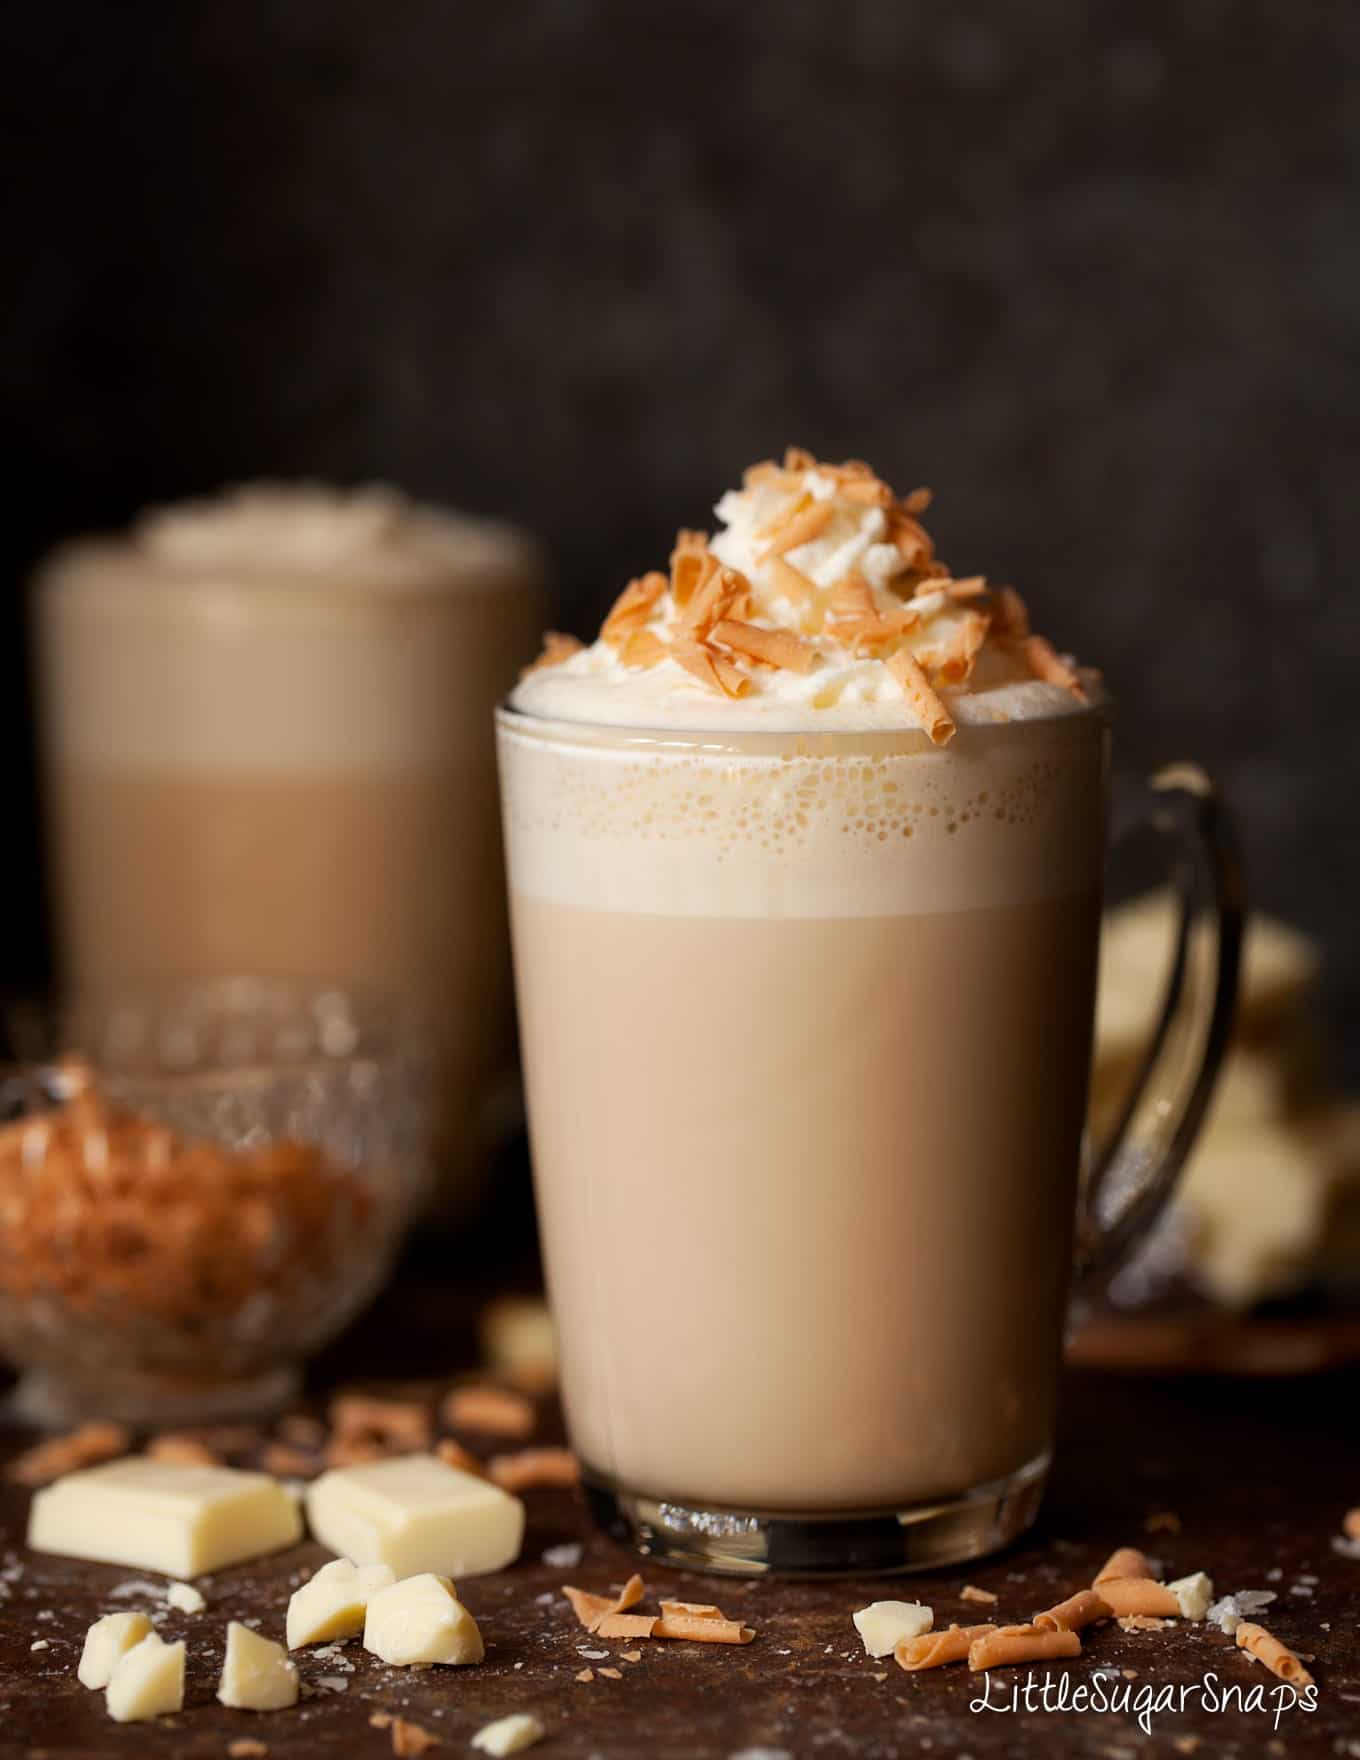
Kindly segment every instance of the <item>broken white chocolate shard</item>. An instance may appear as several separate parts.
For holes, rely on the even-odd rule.
[[[489,1755],[503,1758],[523,1751],[544,1738],[546,1727],[532,1714],[514,1713],[501,1718],[481,1728],[471,1739],[471,1746]]]
[[[930,1631],[933,1625],[933,1610],[924,1604],[896,1601],[883,1601],[873,1603],[853,1614],[853,1621],[863,1641],[867,1654],[877,1659],[890,1655],[899,1641],[918,1637]]]
[[[364,1647],[387,1663],[397,1665],[441,1663],[458,1665],[480,1663],[484,1657],[484,1646],[476,1621],[457,1598],[452,1583],[443,1574],[423,1573],[395,1583],[375,1594],[368,1603],[363,1636]]]
[[[395,1582],[393,1571],[383,1563],[356,1566],[349,1558],[337,1558],[319,1568],[309,1581],[294,1592],[288,1604],[286,1630],[288,1649],[355,1636],[363,1630],[367,1606],[373,1595]]]
[[[224,1467],[188,1466],[144,1458],[129,1458],[68,1475],[34,1495],[26,1540],[33,1550],[158,1571],[175,1578],[190,1577],[260,1556],[298,1541],[303,1529],[298,1509],[277,1481],[266,1475]]]
[[[310,1487],[306,1498],[308,1519],[314,1536],[333,1551],[360,1564],[387,1564],[397,1578],[428,1572],[459,1578],[500,1570],[518,1558],[526,1516],[522,1502],[484,1479],[451,1466],[431,1455],[410,1455],[326,1472]]]
[[[1193,1621],[1203,1621],[1214,1598],[1213,1583],[1206,1573],[1200,1571],[1166,1584],[1167,1589],[1176,1597],[1182,1618]]]
[[[217,1696],[222,1704],[231,1708],[260,1711],[284,1709],[296,1704],[299,1694],[298,1672],[280,1644],[264,1637],[238,1622],[232,1620],[228,1627],[226,1651]]]
[[[77,1672],[78,1679],[86,1688],[99,1689],[107,1687],[118,1659],[153,1631],[150,1620],[142,1612],[119,1612],[99,1618],[88,1628]]]
[[[180,1710],[183,1704],[186,1648],[183,1641],[167,1644],[152,1631],[118,1659],[106,1688],[106,1704],[110,1717],[119,1722],[139,1721]]]
[[[182,1612],[189,1614],[196,1614],[202,1611],[206,1605],[205,1599],[199,1590],[189,1584],[176,1581],[167,1586],[165,1598],[168,1606]]]

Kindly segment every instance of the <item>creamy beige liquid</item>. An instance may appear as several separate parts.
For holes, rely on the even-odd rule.
[[[489,727],[493,703],[532,644],[540,608],[532,566],[473,569],[470,578],[427,557],[395,580],[380,573],[330,581],[294,574],[156,567],[124,545],[86,546],[58,559],[39,591],[38,620],[50,848],[62,970],[78,989],[152,977],[260,973],[346,983],[415,1000],[433,1024],[439,1047],[440,1155],[452,1192],[465,1188],[478,1159],[477,1116],[510,1051],[510,993],[494,763]]]
[[[961,733],[951,751],[801,757],[791,736],[782,758],[718,756],[508,733],[503,743],[515,950],[536,1179],[572,1439],[591,1473],[655,1496],[762,1512],[887,1509],[964,1492],[1042,1457],[1051,1436],[1090,1041],[1100,873],[1102,734],[1094,716],[1058,726]]]

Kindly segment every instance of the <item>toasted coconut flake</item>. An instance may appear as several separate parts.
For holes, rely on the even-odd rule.
[[[955,685],[966,682],[971,674],[990,627],[990,619],[986,614],[970,610],[959,622],[947,646],[941,654],[937,666],[937,676],[943,683]]]
[[[909,1672],[931,1669],[966,1659],[973,1643],[996,1632],[998,1628],[993,1624],[962,1626],[953,1623],[947,1630],[927,1633],[915,1638],[901,1638],[894,1648],[894,1656],[900,1667]]]
[[[932,687],[919,663],[908,647],[901,647],[889,656],[886,663],[889,670],[898,681],[932,744],[946,745],[955,733],[955,725],[945,706]]]
[[[462,1471],[483,1477],[487,1476],[487,1469],[481,1460],[469,1450],[452,1438],[442,1438],[436,1443],[435,1452],[437,1457],[445,1463]]]
[[[671,657],[707,687],[729,697],[740,698],[750,690],[750,679],[724,657],[716,655],[701,642],[681,640],[672,644]]]
[[[121,1424],[93,1419],[72,1431],[31,1447],[15,1458],[6,1469],[6,1476],[17,1483],[31,1487],[39,1486],[75,1470],[126,1454],[131,1446],[130,1431]]]
[[[331,1401],[329,1413],[335,1434],[344,1439],[371,1437],[397,1450],[420,1451],[429,1448],[431,1432],[430,1415],[425,1406],[417,1402],[377,1398],[361,1394],[341,1394]]]
[[[1237,1627],[1236,1642],[1279,1678],[1293,1685],[1313,1685],[1313,1678],[1297,1654],[1258,1624],[1244,1621]]]
[[[583,648],[583,644],[574,636],[554,630],[544,632],[542,651],[534,661],[521,670],[520,677],[525,678],[540,670],[561,664]]]
[[[1051,643],[1041,635],[1029,635],[1021,644],[1026,659],[1036,677],[1064,688],[1080,701],[1085,702],[1087,697],[1079,677],[1073,666],[1055,651]]]
[[[781,557],[770,557],[766,564],[768,581],[773,591],[800,606],[814,604],[818,598],[819,590],[815,581]]]
[[[492,1457],[486,1469],[487,1476],[503,1489],[515,1493],[531,1489],[570,1488],[580,1481],[580,1469],[577,1457],[568,1449],[561,1447],[541,1447]]]
[[[153,1437],[146,1444],[145,1453],[150,1458],[178,1465],[222,1465],[222,1455],[198,1438],[186,1433],[167,1432]]]
[[[612,1598],[584,1591],[565,1584],[561,1591],[571,1605],[579,1621],[592,1634],[604,1618],[623,1613],[643,1599],[645,1587],[639,1574],[633,1573],[616,1597]]]
[[[655,1634],[657,1618],[651,1615],[612,1612],[603,1615],[592,1629],[594,1634],[603,1639],[627,1640],[640,1638],[651,1639]]]
[[[1031,634],[1030,620],[1027,605],[1016,589],[1010,586],[1001,586],[993,591],[991,603],[993,628],[999,639],[1009,642],[1021,642]]]
[[[867,624],[875,624],[881,621],[881,613],[871,587],[861,575],[852,573],[835,583],[831,590],[829,604],[829,618],[832,626]]]
[[[888,541],[894,544],[908,567],[918,567],[931,564],[934,555],[932,542],[927,532],[913,516],[900,506],[889,509],[887,525]]]
[[[818,656],[816,650],[796,636],[782,629],[769,630],[731,619],[724,619],[714,626],[710,639],[762,663],[802,674],[810,672],[817,664]]]
[[[670,650],[668,644],[660,638],[649,628],[644,627],[633,632],[624,643],[619,654],[621,662],[629,667],[646,668],[653,667],[668,657]]]
[[[716,1619],[707,1615],[677,1614],[663,1617],[656,1624],[654,1635],[658,1638],[698,1642],[745,1645],[751,1642],[755,1635],[754,1629],[738,1621],[722,1617]]]
[[[481,1384],[471,1384],[454,1389],[443,1402],[442,1417],[451,1428],[521,1440],[532,1433],[535,1423],[535,1410],[532,1402],[520,1392]]]
[[[600,632],[601,640],[613,646],[619,646],[647,621],[655,604],[669,588],[668,576],[654,571],[630,581],[618,597],[605,619]]]
[[[786,519],[781,520],[769,539],[762,554],[762,560],[783,555],[817,538],[833,520],[836,511],[833,501],[817,501]]]

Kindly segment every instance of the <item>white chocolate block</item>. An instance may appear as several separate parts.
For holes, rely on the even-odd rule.
[[[355,1565],[350,1559],[338,1558],[320,1567],[308,1582],[294,1592],[288,1604],[286,1632],[288,1649],[354,1636],[363,1630],[367,1605],[373,1595],[394,1583],[394,1573],[386,1564]]]
[[[1166,1584],[1167,1589],[1176,1596],[1182,1618],[1194,1621],[1202,1621],[1214,1599],[1213,1583],[1206,1573],[1200,1571]]]
[[[333,1551],[360,1564],[386,1563],[398,1578],[428,1572],[459,1578],[503,1569],[519,1556],[526,1514],[522,1502],[485,1480],[423,1453],[329,1471],[313,1483],[307,1494],[307,1515],[314,1536]]]
[[[88,1628],[77,1673],[79,1681],[88,1688],[99,1689],[107,1687],[118,1659],[154,1630],[150,1621],[142,1612],[120,1612],[101,1617]]]
[[[435,1663],[470,1664],[482,1662],[485,1648],[474,1618],[459,1601],[448,1577],[424,1572],[395,1583],[374,1595],[368,1604],[363,1635],[364,1647],[388,1664],[403,1665]]]
[[[119,1722],[139,1721],[180,1710],[183,1704],[185,1673],[185,1645],[183,1641],[168,1645],[153,1631],[118,1659],[106,1689],[106,1704],[110,1717]]]
[[[165,1598],[168,1606],[188,1614],[196,1614],[202,1611],[206,1604],[205,1599],[199,1590],[189,1584],[176,1581],[167,1586]]]
[[[284,1709],[296,1704],[299,1694],[298,1672],[281,1645],[262,1636],[235,1620],[228,1624],[226,1651],[217,1696],[221,1703],[232,1708],[261,1711]]]
[[[924,1604],[882,1600],[853,1613],[853,1621],[863,1640],[867,1654],[878,1659],[891,1654],[900,1639],[918,1637],[930,1631],[933,1625],[933,1610]]]
[[[540,1741],[546,1733],[545,1727],[534,1715],[516,1712],[483,1727],[471,1739],[471,1746],[493,1756],[502,1758],[520,1752]]]
[[[26,1540],[33,1550],[153,1570],[178,1578],[195,1576],[285,1547],[301,1539],[302,1525],[297,1507],[278,1482],[267,1475],[223,1467],[182,1465],[137,1456],[64,1476],[34,1495]]]

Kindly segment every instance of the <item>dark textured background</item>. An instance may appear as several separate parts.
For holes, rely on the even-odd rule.
[[[441,0],[181,0],[162,6],[89,4],[13,8],[0,73],[10,114],[4,260],[10,285],[0,359],[11,490],[2,536],[12,588],[0,641],[0,703],[11,752],[9,821],[24,873],[0,977],[31,978],[44,964],[26,728],[18,585],[30,557],[67,530],[126,518],[140,503],[260,472],[391,478],[419,492],[522,518],[555,547],[569,625],[585,630],[626,574],[656,559],[745,462],[793,439],[829,454],[864,454],[901,484],[933,482],[944,554],[1019,582],[1058,641],[1104,665],[1124,706],[1122,756],[1131,767],[1187,751],[1213,761],[1242,811],[1258,898],[1327,937],[1329,998],[1360,1076],[1360,746],[1353,702],[1360,689],[1360,230],[1356,222],[1360,8],[1311,0],[1090,4],[1085,0],[510,0],[495,9]]]

